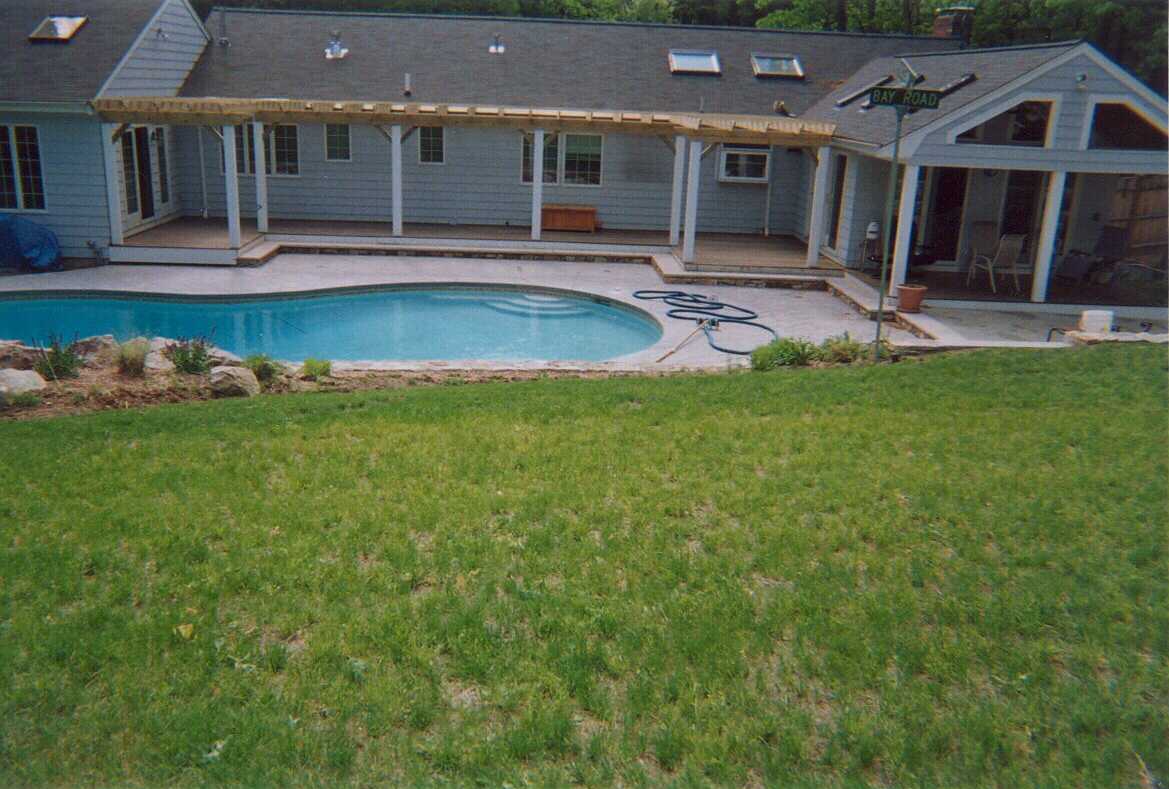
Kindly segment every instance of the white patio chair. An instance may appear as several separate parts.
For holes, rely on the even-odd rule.
[[[1021,287],[1017,262],[1026,239],[1026,234],[1006,234],[1000,238],[993,257],[985,254],[975,254],[972,259],[967,278],[967,286],[975,279],[977,271],[982,270],[987,272],[992,293],[997,293],[995,278],[1000,274],[1008,273],[1013,276],[1016,292],[1021,292]]]

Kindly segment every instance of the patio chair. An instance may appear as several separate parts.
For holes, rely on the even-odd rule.
[[[997,294],[996,275],[1008,273],[1013,276],[1017,293],[1022,291],[1021,287],[1017,262],[1026,239],[1026,234],[1005,234],[999,240],[993,256],[976,253],[972,259],[967,278],[967,285],[971,284],[979,270],[985,270],[988,275],[989,282],[992,292]]]

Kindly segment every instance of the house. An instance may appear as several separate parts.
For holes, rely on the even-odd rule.
[[[201,21],[186,0],[5,0],[0,18],[0,211],[16,211],[56,231],[68,257],[108,256],[111,261],[233,265],[284,242],[359,240],[373,248],[455,238],[617,248],[648,244],[673,252],[685,266],[866,277],[885,233],[880,229],[893,149],[893,110],[871,106],[868,91],[906,78],[942,93],[941,107],[907,115],[900,145],[904,168],[895,178],[897,218],[890,232],[894,282],[926,282],[933,297],[1158,305],[1165,304],[1166,101],[1089,44],[1069,42],[984,50],[965,48],[960,38],[808,32],[447,16],[216,9]],[[1023,236],[1013,269],[970,268],[979,253],[993,258],[1003,236]]]

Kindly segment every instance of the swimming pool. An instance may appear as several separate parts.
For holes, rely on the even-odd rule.
[[[264,353],[281,360],[298,361],[311,357],[342,361],[371,360],[606,360],[645,349],[661,339],[661,326],[645,313],[606,301],[568,293],[494,288],[428,287],[224,301],[132,296],[28,297],[0,299],[0,338],[45,343],[51,334],[64,339],[111,333],[121,341],[138,336],[209,337],[215,345],[240,355]]]

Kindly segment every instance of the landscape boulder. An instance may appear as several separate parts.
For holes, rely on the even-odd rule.
[[[119,344],[113,335],[106,334],[88,337],[78,340],[71,344],[71,348],[75,353],[89,361],[97,361],[112,358]]]
[[[151,372],[168,372],[174,370],[174,365],[164,353],[165,348],[173,341],[166,338],[158,337],[148,340],[148,350],[145,360],[144,366],[146,371]]]
[[[210,349],[208,355],[213,365],[218,366],[240,367],[244,366],[243,359],[237,355],[223,349],[216,347]]]
[[[38,349],[24,345],[18,341],[10,340],[0,340],[0,368],[24,370],[32,370],[41,353]]]
[[[38,391],[45,388],[46,383],[40,375],[33,370],[0,369],[0,405],[7,404],[13,396],[28,392]]]
[[[217,397],[249,397],[259,394],[261,390],[259,382],[249,368],[229,366],[216,366],[210,370],[209,384],[213,394]]]

